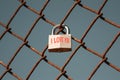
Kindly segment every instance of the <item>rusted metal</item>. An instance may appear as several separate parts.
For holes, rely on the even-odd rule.
[[[26,35],[24,41],[26,41],[32,31],[33,30],[35,26],[42,17],[44,15],[42,15],[38,17],[35,21],[30,29]]]
[[[0,63],[2,66],[6,68],[6,69],[2,75],[1,77],[0,75],[0,80],[2,80],[3,77],[8,73],[9,73],[13,76],[19,80],[22,80],[22,78],[15,73],[12,72],[12,68],[7,67],[7,65],[1,61],[0,62]]]
[[[105,5],[108,1],[109,0],[104,0],[103,4],[101,6],[98,11],[98,14],[100,14]]]
[[[110,44],[106,49],[104,53],[103,54],[103,59],[105,57],[107,53],[111,48],[116,41],[119,37],[120,36],[120,32],[118,32],[118,33]]]
[[[92,78],[103,63],[107,64],[109,66],[113,69],[119,72],[120,72],[120,68],[109,61],[109,57],[106,57],[106,55],[113,46],[120,36],[120,31],[118,31],[116,35],[115,35],[113,39],[102,54],[87,46],[86,42],[84,40],[91,30],[93,28],[94,28],[93,26],[98,20],[99,19],[103,20],[104,22],[108,23],[112,26],[119,29],[120,27],[120,25],[116,23],[115,22],[108,19],[109,18],[104,17],[104,13],[102,13],[102,11],[104,8],[104,7],[108,1],[109,0],[104,0],[102,4],[101,5],[98,10],[94,10],[94,9],[86,5],[82,4],[82,1],[80,0],[74,0],[74,1],[70,8],[66,13],[66,14],[62,19],[60,22],[61,26],[65,22],[72,12],[76,7],[78,4],[78,7],[82,8],[95,14],[96,16],[91,22],[88,26],[86,30],[84,32],[81,38],[79,39],[73,36],[72,35],[72,40],[76,42],[77,42],[78,46],[72,51],[71,52],[70,56],[68,57],[62,66],[60,66],[52,61],[50,61],[47,57],[46,53],[48,49],[48,44],[46,43],[42,51],[37,50],[36,48],[29,44],[29,41],[27,40],[33,30],[36,26],[37,23],[41,20],[42,20],[46,23],[52,26],[54,26],[57,24],[51,20],[47,18],[46,14],[43,13],[46,8],[47,8],[50,1],[51,0],[43,0],[45,1],[41,9],[38,11],[30,6],[31,5],[27,5],[27,1],[23,0],[17,0],[21,3],[12,15],[9,20],[5,25],[3,21],[2,23],[0,20],[0,27],[4,28],[4,30],[0,36],[0,40],[2,40],[4,37],[6,33],[7,33],[21,41],[22,41],[22,44],[17,48],[15,52],[10,59],[6,65],[1,59],[0,64],[1,65],[5,68],[5,69],[0,76],[0,80],[4,80],[3,79],[7,73],[8,75],[8,73],[14,77],[19,80],[29,80],[33,72],[34,72],[38,65],[42,63],[43,62],[47,63],[49,65],[55,69],[59,71],[58,77],[57,75],[55,79],[56,80],[58,80],[62,78],[60,77],[64,77],[69,80],[73,80],[72,77],[72,75],[68,75],[66,67],[77,53],[78,50],[82,48],[92,54],[96,57],[101,59],[100,61],[91,72],[89,75],[87,80],[91,80]],[[35,63],[33,67],[31,69],[27,74],[26,79],[22,79],[22,76],[16,74],[12,69],[11,64],[15,62],[14,61],[16,57],[24,46],[26,47],[36,54],[40,57]],[[21,36],[12,30],[12,27],[10,25],[16,16],[19,12],[22,7],[24,7],[38,16],[34,21],[30,28],[29,29],[24,37],[22,36]],[[64,35],[65,33],[61,27],[56,34],[60,33],[61,31]]]
[[[27,80],[28,80],[33,72],[39,64],[45,57],[46,59],[46,56],[45,56],[41,58],[40,58],[31,70],[28,75],[26,79]]]
[[[91,79],[93,76],[95,74],[102,64],[104,62],[108,59],[107,58],[103,58],[105,59],[102,59],[94,69],[92,73],[90,75],[88,79],[88,80],[92,80]]]
[[[100,9],[98,11],[91,8],[87,6],[80,3],[78,5],[83,8],[89,11],[98,15],[99,15],[101,11],[105,5],[107,2],[106,0],[104,4],[104,5],[102,5]],[[110,24],[114,26],[112,27],[115,27],[120,28],[120,25],[106,18],[102,16],[101,15],[101,19]]]
[[[10,19],[6,26],[7,29],[14,18],[17,14],[18,12],[25,3],[25,2],[21,4],[16,10]]]
[[[68,58],[64,64],[62,68],[62,72],[64,69],[68,64],[77,51],[77,49],[78,51],[80,47],[84,45],[84,43],[83,43],[79,45],[78,46],[74,51]]]
[[[82,42],[90,30],[93,26],[94,24],[99,18],[102,14],[101,14],[97,16],[88,27],[86,31],[84,33],[81,39]]]
[[[20,46],[16,51],[13,56],[9,61],[7,65],[7,67],[8,69],[11,63],[12,63],[16,56],[22,48],[27,42],[27,41],[22,44]]]
[[[68,17],[77,4],[80,3],[80,0],[76,0],[72,6],[68,11],[64,18],[62,20],[60,24],[62,25]]]

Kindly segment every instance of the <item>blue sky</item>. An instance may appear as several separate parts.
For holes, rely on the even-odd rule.
[[[98,19],[91,29],[88,34],[85,38],[84,41],[86,46],[99,53],[102,54],[106,49],[117,33],[120,32],[120,28],[117,28],[112,25],[109,24],[100,19]],[[101,58],[98,57],[89,52],[82,48],[80,48],[76,53],[70,62],[64,69],[68,72],[66,73],[74,79],[72,80],[87,80],[90,74],[101,59]],[[80,39],[87,28],[96,17],[97,15],[80,7],[81,6],[76,6],[71,13],[67,19],[64,23],[65,24],[69,26],[71,35],[79,39]],[[35,53],[25,46],[24,46],[13,61],[10,66],[12,69],[12,71],[18,74],[24,80],[35,63],[39,60],[40,56]],[[9,27],[13,29],[10,30],[12,31],[24,38],[31,26],[34,22],[38,16],[38,15],[32,12],[24,7],[22,7],[13,20],[10,24]],[[28,44],[40,51],[41,53],[48,43],[48,37],[51,33],[52,27],[53,26],[49,24],[42,20],[39,20],[35,27],[31,33],[27,40],[29,41]],[[42,12],[44,13],[46,18],[50,20],[56,24],[59,24],[62,20],[66,14],[69,9],[70,9],[74,2],[73,0],[51,0],[44,11]],[[15,37],[8,33],[6,33],[2,39],[0,41],[0,61],[3,61],[7,65],[9,61],[15,52],[23,42]],[[60,73],[60,71],[59,71],[42,60],[41,62],[31,76],[29,80],[55,80],[55,79]],[[17,0],[1,0],[0,3],[0,22],[7,24],[10,18],[20,4]],[[105,6],[102,11],[104,17],[118,24],[120,24],[120,13],[119,6],[120,0],[108,0],[107,4]],[[103,63],[95,74],[92,78],[91,80],[120,80],[120,72],[117,71],[104,63]],[[71,54],[79,44],[73,40],[72,41],[72,51],[63,53],[50,53],[46,50],[45,55],[46,55],[48,60],[61,67],[63,66],[66,60]],[[117,66],[120,67],[119,57],[120,55],[120,38],[117,39],[117,40],[110,50],[107,54],[106,57],[108,57],[108,61]],[[82,0],[82,4],[86,5],[96,10],[98,10],[104,0]],[[30,6],[38,11],[40,10],[46,0],[26,0],[26,4]],[[7,73],[2,80],[18,80],[12,76],[8,73]],[[0,76],[5,70],[5,69],[1,64],[0,67]],[[0,36],[5,30],[0,24]],[[67,80],[63,75],[60,79],[61,80]]]

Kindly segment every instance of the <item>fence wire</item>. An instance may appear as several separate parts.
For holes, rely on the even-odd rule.
[[[62,66],[58,65],[52,61],[49,60],[49,55],[47,55],[47,53],[52,54],[52,53],[47,52],[48,47],[47,43],[42,46],[44,50],[40,51],[34,47],[28,42],[30,42],[28,38],[29,38],[32,32],[36,26],[39,21],[41,21],[52,26],[55,26],[56,24],[56,23],[48,18],[47,17],[45,13],[44,15],[44,10],[48,7],[51,0],[44,0],[43,4],[40,10],[34,9],[36,8],[30,7],[32,6],[26,3],[30,1],[20,0],[18,0],[19,4],[17,8],[10,18],[8,22],[7,23],[3,22],[0,21],[0,26],[2,31],[0,33],[1,33],[0,38],[1,41],[4,40],[5,35],[7,35],[9,34],[18,39],[22,44],[21,43],[14,52],[15,53],[11,54],[11,58],[9,59],[8,63],[3,62],[3,60],[0,60],[0,65],[5,68],[1,73],[0,78],[0,80],[4,80],[4,77],[9,75],[8,74],[12,75],[13,77],[19,80],[29,80],[32,75],[37,69],[37,68],[40,64],[42,67],[43,62],[47,63],[50,66],[59,71],[59,74],[53,74],[58,76],[53,80],[59,80],[63,77],[68,80],[73,80],[72,75],[69,75],[69,69],[66,68],[70,65],[69,64],[75,55],[79,53],[76,52],[79,50],[83,50],[83,49],[94,55],[96,55],[94,56],[100,59],[100,60],[91,72],[87,78],[87,80],[92,80],[93,76],[96,74],[98,69],[100,69],[101,65],[104,64],[108,65],[109,66],[113,69],[117,71],[118,72],[120,72],[120,70],[119,66],[114,65],[113,63],[109,61],[109,57],[106,56],[115,43],[118,44],[117,41],[119,39],[120,35],[120,31],[118,31],[110,43],[102,53],[102,54],[87,46],[85,39],[86,37],[93,28],[93,26],[99,19],[106,23],[108,23],[113,27],[117,28],[119,30],[120,26],[120,25],[111,20],[110,20],[106,17],[104,17],[104,13],[102,13],[102,11],[104,8],[107,2],[110,2],[107,0],[101,0],[103,1],[101,5],[98,10],[96,10],[90,7],[85,5],[81,0],[74,0],[71,6],[64,17],[62,19],[59,23],[60,25],[65,24],[65,20],[66,22],[71,13],[72,15],[73,10],[77,7],[83,8],[85,10],[89,11],[89,12],[94,14],[96,17],[92,20],[91,21],[90,25],[88,26],[82,35],[83,36],[79,39],[76,37],[72,35],[72,40],[76,42],[78,44],[75,49],[72,49],[72,50]],[[40,57],[38,59],[32,67],[31,70],[28,71],[26,78],[24,78],[15,72],[13,66],[11,66],[15,61],[16,60],[15,58],[17,57],[24,47],[28,47],[26,48],[30,50],[36,55]],[[37,15],[36,19],[32,22],[34,22],[29,28],[29,29],[24,37],[20,35],[18,34],[20,33],[15,32],[10,25],[17,15],[19,15],[21,8],[23,8],[23,7],[31,12],[36,15]],[[9,46],[16,48],[16,47],[12,45]],[[1,54],[5,54],[3,53],[0,51]],[[47,70],[46,68],[46,71],[49,71],[49,69]],[[118,52],[113,52],[116,53],[120,53]],[[6,53],[6,55],[8,54],[10,53]],[[61,32],[65,33],[64,31]],[[20,64],[23,65],[25,64]],[[0,4],[2,4],[1,2]],[[37,33],[36,35],[38,35]],[[42,35],[44,35],[43,33]],[[66,52],[65,54],[67,54]],[[4,58],[6,58],[5,56]],[[16,66],[15,64],[14,66]],[[17,25],[16,26],[17,28]],[[71,31],[72,33],[72,30]],[[22,57],[21,58],[22,60]],[[84,64],[84,61],[83,62]]]

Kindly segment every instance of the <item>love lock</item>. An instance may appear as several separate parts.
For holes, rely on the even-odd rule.
[[[59,24],[53,27],[51,35],[49,35],[48,46],[48,51],[51,52],[64,52],[71,51],[71,34],[69,34],[69,28],[67,27],[68,26],[63,24],[62,27],[66,29],[66,34],[55,34],[56,27],[57,28],[59,28],[60,24]]]

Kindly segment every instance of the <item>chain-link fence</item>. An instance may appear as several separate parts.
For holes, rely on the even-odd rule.
[[[72,1],[72,0],[65,1],[57,0],[56,1],[52,0],[33,0],[35,1],[29,0],[16,0],[8,1],[2,0],[4,1],[0,1],[0,5],[2,6],[0,11],[0,15],[7,15],[5,16],[1,16],[0,27],[0,41],[1,39],[0,46],[0,80],[12,80],[16,79],[21,80],[73,80],[84,80],[82,79],[91,80],[105,80],[108,75],[110,70],[113,70],[111,74],[114,75],[118,74],[116,79],[120,79],[119,75],[120,70],[119,63],[115,64],[111,56],[113,56],[119,61],[119,53],[120,45],[119,46],[120,38],[119,40],[120,33],[119,29],[120,25],[109,19],[109,17],[105,17],[109,14],[104,15],[105,10],[107,9],[106,4],[108,6],[110,0],[92,0],[96,6],[90,4],[87,6],[88,2],[77,0]],[[58,25],[55,23],[63,24],[67,24],[70,29],[72,37],[72,51],[68,52],[58,53],[53,53],[48,51],[48,36],[51,32],[53,26]],[[60,26],[58,32],[66,33],[65,32]],[[96,75],[101,77],[101,79],[97,79]],[[119,7],[115,10],[119,11]],[[9,2],[13,3],[17,4],[10,4]],[[114,56],[117,54],[118,57]],[[113,6],[108,7],[110,8]],[[101,76],[104,75],[104,77]]]

